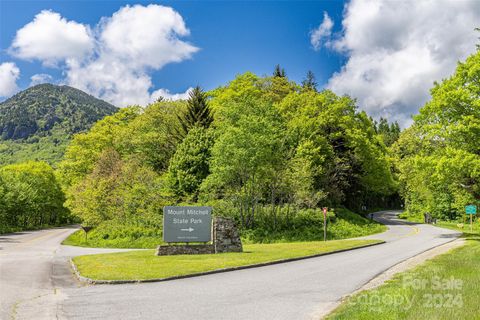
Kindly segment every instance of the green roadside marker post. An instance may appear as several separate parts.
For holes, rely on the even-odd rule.
[[[473,215],[476,215],[477,213],[477,209],[476,205],[467,205],[465,208],[466,214],[469,215],[470,215],[470,226],[471,232],[473,229]]]

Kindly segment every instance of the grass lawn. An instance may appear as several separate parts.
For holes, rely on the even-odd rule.
[[[327,319],[446,319],[450,320],[471,319],[480,319],[480,235],[477,228],[472,233],[469,228],[458,228],[456,223],[439,222],[438,226],[442,226],[462,231],[467,240],[467,244],[435,258],[409,271],[399,274],[382,286],[376,289],[365,291],[351,297],[332,313]]]
[[[469,216],[464,215],[463,221],[448,221],[438,220],[434,226],[442,227],[463,232],[466,237],[472,234],[475,236],[480,234],[480,219],[474,218],[472,226],[472,229],[470,229],[470,223]],[[399,217],[408,221],[416,223],[424,223],[423,217],[417,216],[413,216],[406,213],[401,213]]]
[[[88,234],[89,239],[85,240],[85,234],[83,230],[78,230],[65,239],[62,243],[63,245],[67,245],[84,247],[107,248],[129,248],[148,249],[157,248],[155,247],[161,244],[164,244],[161,235],[142,235],[138,237],[133,237],[129,236],[125,237],[120,237],[112,239],[108,238],[104,239],[98,236],[96,237],[91,230]]]
[[[134,251],[118,253],[80,256],[73,259],[81,275],[95,280],[140,280],[165,278],[192,274],[227,268],[243,266],[293,258],[302,257],[357,247],[380,242],[376,240],[336,240],[324,242],[323,241],[267,244],[254,244],[244,245],[244,253],[232,253],[197,255],[155,256],[154,250]]]
[[[480,237],[480,223],[476,222],[473,223],[472,228],[471,230],[470,228],[470,224],[465,223],[461,228],[458,226],[462,225],[462,223],[446,221],[438,221],[436,225],[436,226],[454,230],[461,232],[463,232],[463,237],[468,238],[466,239]]]

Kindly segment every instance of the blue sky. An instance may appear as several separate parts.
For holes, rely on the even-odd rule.
[[[270,74],[277,63],[283,65],[291,79],[301,81],[308,70],[312,70],[316,74],[319,83],[326,83],[332,73],[340,67],[343,56],[325,50],[313,51],[308,34],[323,21],[323,11],[328,11],[334,19],[341,19],[343,5],[342,1],[302,2],[218,2],[182,1],[166,2],[156,2],[174,8],[184,19],[191,33],[185,39],[201,49],[191,58],[178,63],[172,63],[151,74],[155,87],[168,89],[172,92],[182,92],[194,85],[198,84],[207,89],[212,89],[233,79],[236,74],[251,71],[259,75]],[[31,21],[41,10],[49,9],[59,13],[67,19],[95,26],[101,18],[110,16],[121,7],[130,4],[149,4],[153,2],[90,1],[1,1],[1,61],[15,61],[21,70],[21,76],[17,84],[22,88],[28,87],[32,75],[39,73],[49,73],[61,78],[61,69],[43,67],[39,61],[30,62],[12,58],[7,51],[15,37],[16,31]]]
[[[135,103],[146,104],[160,94],[182,98],[190,87],[199,85],[208,90],[227,83],[240,73],[251,71],[259,75],[270,74],[277,63],[284,67],[290,79],[300,82],[308,70],[313,71],[321,88],[328,88],[339,94],[348,94],[357,99],[359,107],[375,117],[385,116],[408,127],[411,117],[429,98],[429,89],[433,83],[451,74],[457,63],[474,52],[478,35],[472,30],[480,25],[480,1],[472,0],[458,1],[450,0],[428,1],[421,4],[415,0],[395,1],[382,0],[249,2],[231,1],[173,1],[151,2],[95,1],[0,1],[0,100],[34,83],[49,82],[69,84],[121,106]],[[151,45],[147,39],[159,39],[158,43]]]

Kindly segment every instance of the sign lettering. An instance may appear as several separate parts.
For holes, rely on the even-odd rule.
[[[192,207],[186,206],[182,207],[166,206],[163,211],[163,238],[165,242],[206,242],[211,241],[211,225],[212,219],[211,215],[212,209],[211,207]]]

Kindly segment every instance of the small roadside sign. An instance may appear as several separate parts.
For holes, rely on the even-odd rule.
[[[477,209],[476,205],[467,205],[465,208],[466,214],[469,215],[470,215],[470,228],[472,231],[473,227],[473,215],[476,215],[477,211]]]
[[[90,226],[83,226],[82,224],[81,228],[84,230],[85,236],[85,242],[87,242],[88,238],[87,233],[92,229],[94,228]]]
[[[465,208],[466,214],[473,215],[475,215],[477,212],[477,207],[474,205],[467,205]]]

